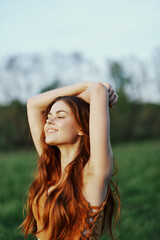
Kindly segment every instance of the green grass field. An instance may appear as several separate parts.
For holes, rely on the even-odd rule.
[[[118,164],[119,172],[119,178],[118,176],[122,205],[122,210],[121,219],[117,231],[117,235],[120,240],[156,240],[160,239],[160,161],[160,141],[149,141],[145,142],[131,143],[114,146],[113,149],[114,155]],[[18,152],[4,153],[0,153],[0,185],[1,189],[0,194],[0,240],[20,240],[24,239],[17,229],[22,220],[22,209],[25,196],[33,175],[33,170],[35,167],[37,156],[33,151],[20,151]],[[33,239],[33,237],[29,237],[29,239]],[[103,240],[108,238],[103,237]]]

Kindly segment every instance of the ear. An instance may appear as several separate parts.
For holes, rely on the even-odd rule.
[[[80,127],[78,134],[79,136],[83,136],[83,133],[81,128]]]

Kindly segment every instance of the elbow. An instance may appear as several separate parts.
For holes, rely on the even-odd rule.
[[[98,82],[96,82],[93,86],[96,91],[98,92],[106,90],[106,88],[102,83]]]
[[[98,82],[97,82],[93,85],[92,92],[93,96],[99,96],[97,97],[104,96],[105,96],[107,92],[106,89],[106,88],[102,83]]]
[[[30,97],[27,101],[27,109],[28,109],[32,106],[32,102]]]
[[[34,99],[33,98],[33,97],[29,98],[28,97],[27,104],[27,109],[30,109],[34,107],[35,103]]]

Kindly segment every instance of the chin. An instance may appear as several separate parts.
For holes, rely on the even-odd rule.
[[[49,139],[45,139],[45,143],[49,145],[56,145],[56,143]]]

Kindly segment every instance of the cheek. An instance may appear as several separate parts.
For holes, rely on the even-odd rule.
[[[65,131],[66,134],[78,135],[78,130],[77,126],[75,122],[69,122],[71,121],[68,122],[62,126],[62,130]]]

